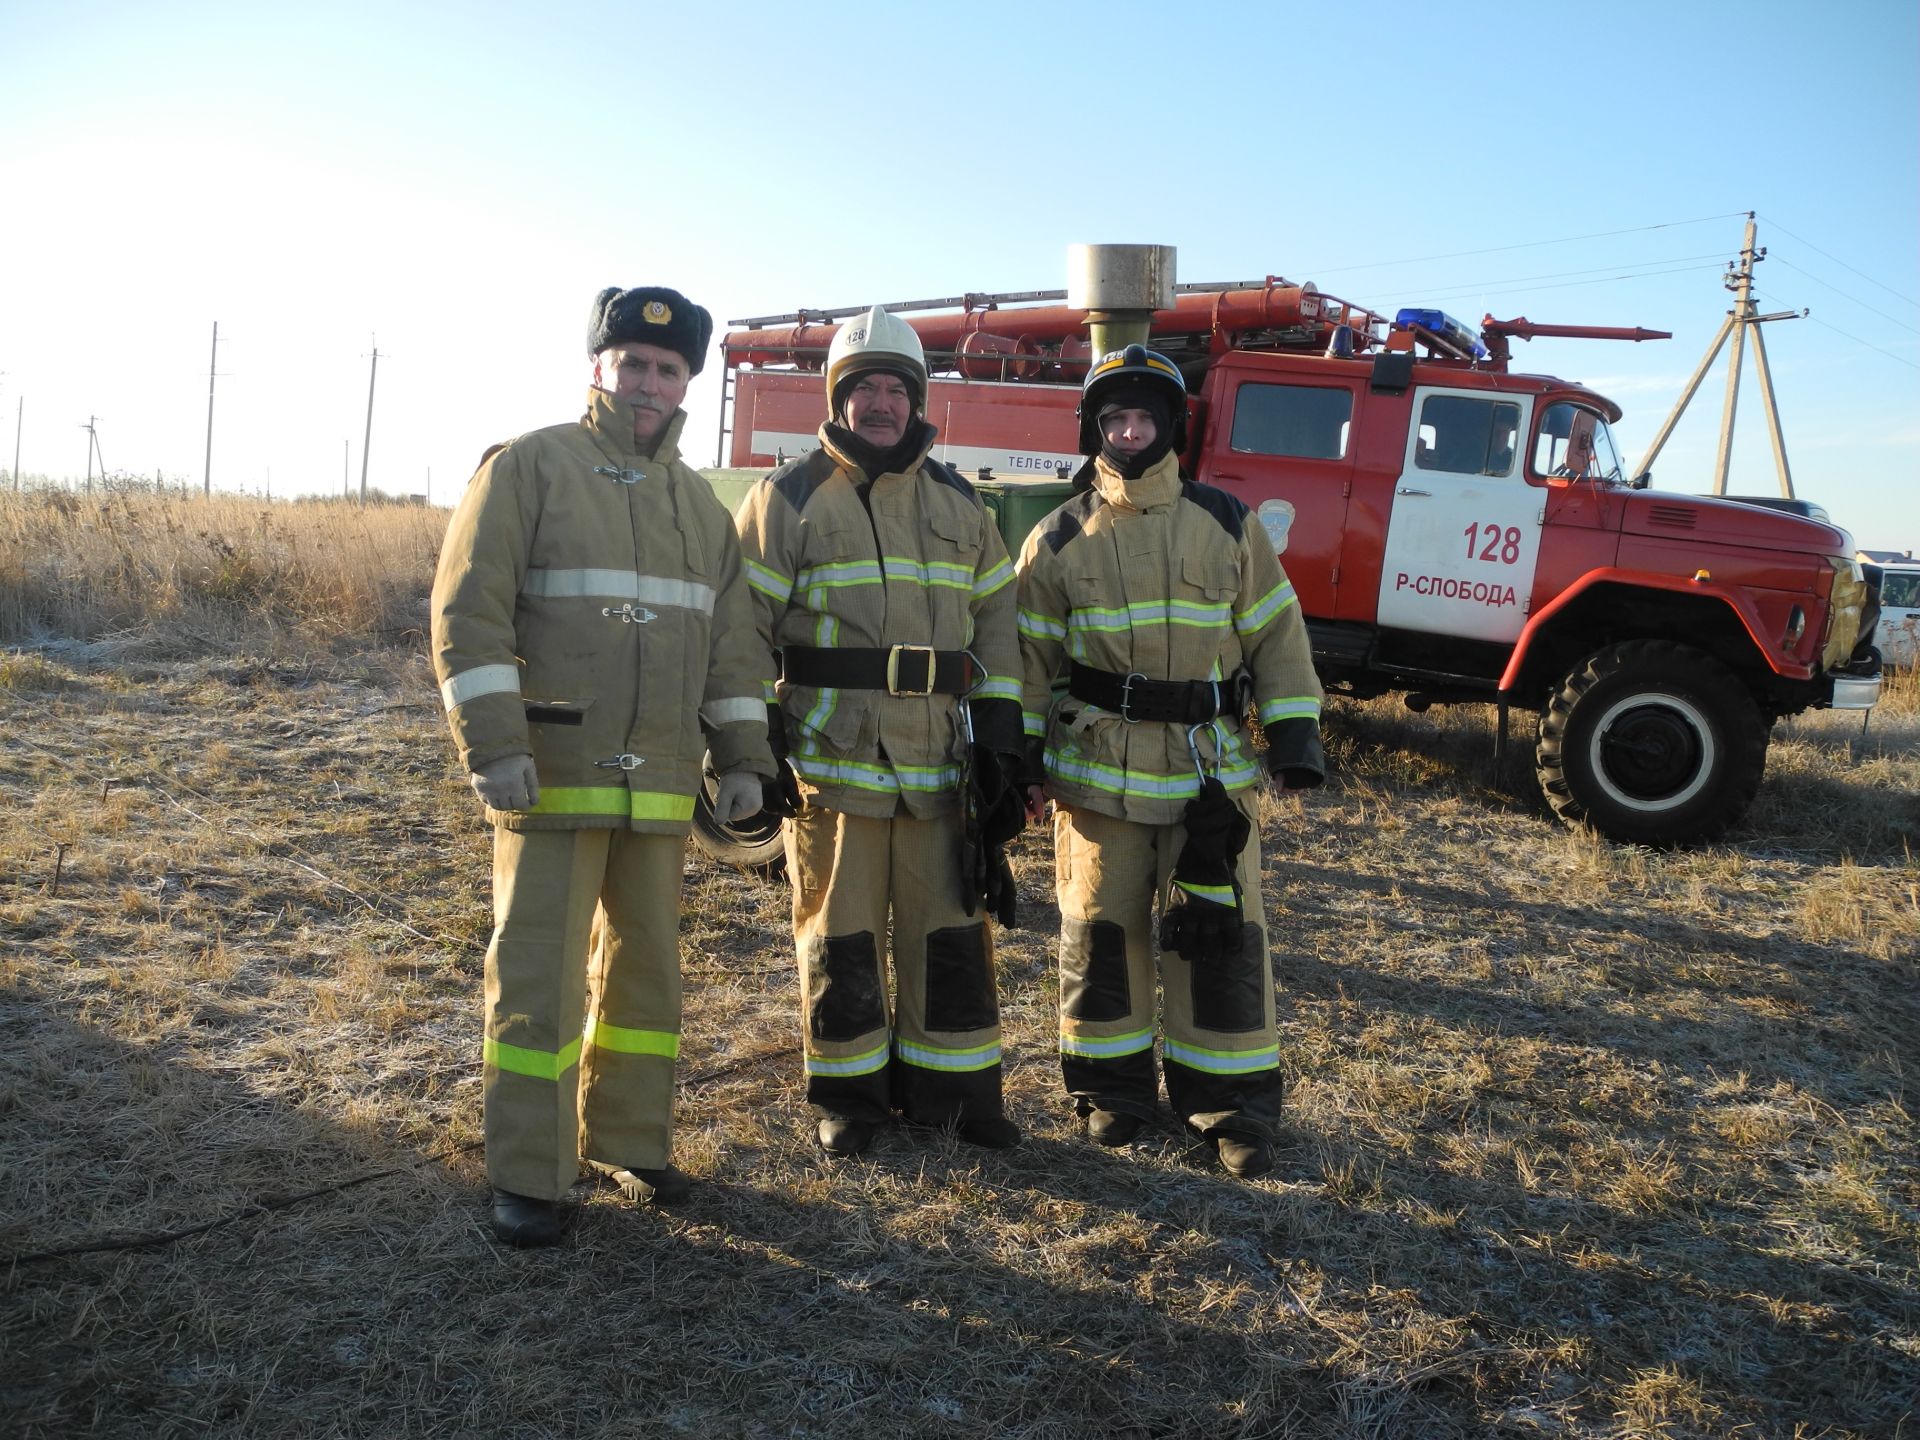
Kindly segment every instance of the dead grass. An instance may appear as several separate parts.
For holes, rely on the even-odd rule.
[[[397,643],[425,629],[427,596],[447,513],[423,507],[316,501],[274,504],[223,494],[210,499],[105,486],[94,496],[53,489],[0,493],[0,644],[75,642],[115,655],[186,657],[227,649],[268,656]]]
[[[326,637],[286,631],[272,648],[175,661],[50,650],[1,656],[0,1035],[0,1420],[19,1436],[532,1434],[1459,1437],[1890,1436],[1909,1432],[1920,1383],[1920,1167],[1913,1112],[1920,969],[1920,693],[1898,690],[1874,717],[1809,716],[1780,728],[1756,815],[1727,845],[1672,856],[1610,846],[1558,826],[1532,797],[1522,741],[1496,766],[1484,715],[1341,704],[1329,728],[1335,780],[1265,813],[1267,900],[1279,960],[1292,1148],[1271,1180],[1232,1183],[1165,1122],[1124,1155],[1088,1146],[1057,1091],[1049,847],[1030,836],[1017,865],[1029,928],[1000,936],[1009,1102],[1030,1138],[1005,1155],[889,1132],[867,1160],[829,1165],[811,1143],[800,1091],[785,890],[689,860],[684,936],[688,997],[678,1158],[700,1183],[677,1213],[637,1212],[592,1189],[573,1241],[551,1254],[503,1253],[480,1228],[477,1032],[488,840],[455,775],[425,663],[406,650],[328,661]],[[169,1246],[31,1260],[21,1257],[243,1215]],[[291,1205],[284,1198],[382,1170],[385,1178]]]

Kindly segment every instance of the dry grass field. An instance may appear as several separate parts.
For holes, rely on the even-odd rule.
[[[488,836],[455,770],[417,633],[442,511],[26,496],[0,505],[0,1277],[0,1431],[8,1435],[1306,1437],[1885,1437],[1920,1434],[1920,858],[1920,679],[1904,675],[1872,717],[1814,714],[1779,727],[1758,806],[1725,845],[1672,855],[1612,847],[1558,825],[1534,794],[1524,744],[1496,767],[1485,715],[1335,702],[1327,721],[1332,781],[1301,801],[1269,802],[1261,837],[1279,970],[1291,1145],[1267,1180],[1230,1181],[1165,1121],[1128,1154],[1086,1144],[1057,1091],[1049,843],[1030,834],[1017,861],[1026,927],[1000,936],[1010,1106],[1029,1140],[995,1155],[893,1131],[864,1159],[829,1164],[809,1138],[782,886],[688,859],[684,935],[687,1005],[678,1157],[698,1185],[673,1212],[637,1211],[585,1184],[580,1225],[556,1252],[505,1252],[484,1233],[479,1151],[479,978],[488,920]]]

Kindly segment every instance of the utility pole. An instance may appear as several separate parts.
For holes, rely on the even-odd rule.
[[[13,488],[17,493],[20,488],[20,455],[21,433],[23,418],[24,396],[20,396],[17,406],[16,431],[16,442],[14,454],[13,473]]]
[[[210,498],[210,480],[211,448],[213,432],[214,398],[218,337],[218,325],[216,320],[212,328],[212,344],[210,357],[207,431],[203,475],[203,496]]]
[[[1739,263],[1730,262],[1723,282],[1736,302],[1635,471],[1633,483],[1644,484],[1654,462],[1729,336],[1733,338],[1711,494],[1726,495],[1732,442],[1747,332],[1751,330],[1758,377],[1781,494],[1792,499],[1794,495],[1761,324],[1806,316],[1807,310],[1757,314],[1752,296],[1753,266],[1766,258],[1767,250],[1756,246],[1756,229],[1753,211],[1748,213]]]
[[[343,499],[349,498],[350,492],[349,450],[351,441],[343,437]]]
[[[363,507],[366,502],[368,466],[370,449],[371,419],[374,394],[374,387],[377,376],[377,362],[380,357],[375,337],[371,358],[369,388],[363,444],[363,461],[360,488],[360,502]]]
[[[91,495],[94,461],[96,454],[100,454],[100,466],[103,483],[106,477],[106,471],[103,454],[100,453],[97,440],[96,416],[90,415],[89,420],[83,427],[89,435],[86,482],[86,492]]]

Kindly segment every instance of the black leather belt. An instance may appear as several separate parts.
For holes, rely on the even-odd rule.
[[[786,646],[782,652],[783,678],[789,683],[815,688],[860,689],[884,691],[895,696],[962,695],[973,689],[977,679],[975,662],[966,651],[944,651],[922,646],[900,645],[886,648]]]
[[[1069,692],[1076,699],[1117,713],[1128,722],[1166,722],[1194,725],[1243,710],[1247,702],[1249,678],[1244,670],[1220,681],[1158,681],[1137,673],[1125,675],[1092,667],[1073,660],[1070,667]]]

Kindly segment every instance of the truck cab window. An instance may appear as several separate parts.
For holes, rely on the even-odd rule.
[[[1428,395],[1422,406],[1416,436],[1414,463],[1420,469],[1454,473],[1499,476],[1511,474],[1520,414],[1518,404],[1454,395]]]
[[[1345,458],[1349,439],[1352,404],[1352,393],[1346,389],[1250,383],[1238,387],[1230,444],[1234,452],[1332,460]]]
[[[1562,401],[1546,408],[1542,415],[1533,450],[1533,472],[1544,477],[1586,479],[1610,483],[1625,483],[1624,469],[1605,418],[1599,413]]]

